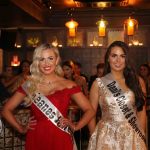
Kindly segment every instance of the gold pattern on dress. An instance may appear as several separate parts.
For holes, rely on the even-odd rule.
[[[147,149],[145,144],[138,135],[132,128],[124,117],[124,116],[119,107],[115,104],[115,100],[113,96],[111,95],[109,91],[103,84],[100,78],[95,79],[97,80],[99,86],[100,94],[99,98],[99,102],[102,112],[102,116],[99,122],[98,122],[94,132],[90,138],[88,148],[88,150],[145,150]],[[126,96],[128,105],[132,105],[135,109],[135,99],[134,95],[132,91],[129,91],[124,93]]]

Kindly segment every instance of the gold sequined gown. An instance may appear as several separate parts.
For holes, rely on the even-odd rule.
[[[145,150],[147,149],[145,144],[143,140],[138,136],[129,124],[125,118],[123,114],[120,109],[115,102],[110,92],[107,88],[103,88],[102,85],[102,80],[99,78],[95,79],[97,80],[100,90],[99,103],[101,107],[102,111],[102,116],[96,127],[94,132],[90,138],[88,148],[88,150]],[[133,92],[129,90],[125,92],[127,99],[129,105],[133,105],[135,109],[135,101]]]

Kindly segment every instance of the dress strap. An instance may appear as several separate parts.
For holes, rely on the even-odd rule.
[[[104,84],[103,83],[102,79],[100,78],[96,78],[96,80],[101,91],[105,94],[107,93],[107,90]]]

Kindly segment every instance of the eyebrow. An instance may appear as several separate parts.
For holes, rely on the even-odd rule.
[[[118,54],[112,52],[112,53],[109,54],[113,54],[118,55]],[[127,55],[125,53],[121,53],[123,54],[119,54],[122,55]]]
[[[49,56],[47,57],[38,57],[41,58],[45,58],[43,59],[54,57],[56,56]]]

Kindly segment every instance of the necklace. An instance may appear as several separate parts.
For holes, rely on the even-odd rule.
[[[52,81],[43,79],[40,79],[38,86],[39,84],[39,90],[47,94],[53,93],[55,91],[59,89],[60,89],[60,88],[62,84],[62,83],[65,79],[56,78],[56,79]]]
[[[44,80],[40,80],[42,81],[39,81],[37,85],[38,85],[38,90],[46,94],[51,93],[53,90],[54,92],[54,86],[53,82],[48,81],[50,82],[44,82]]]

